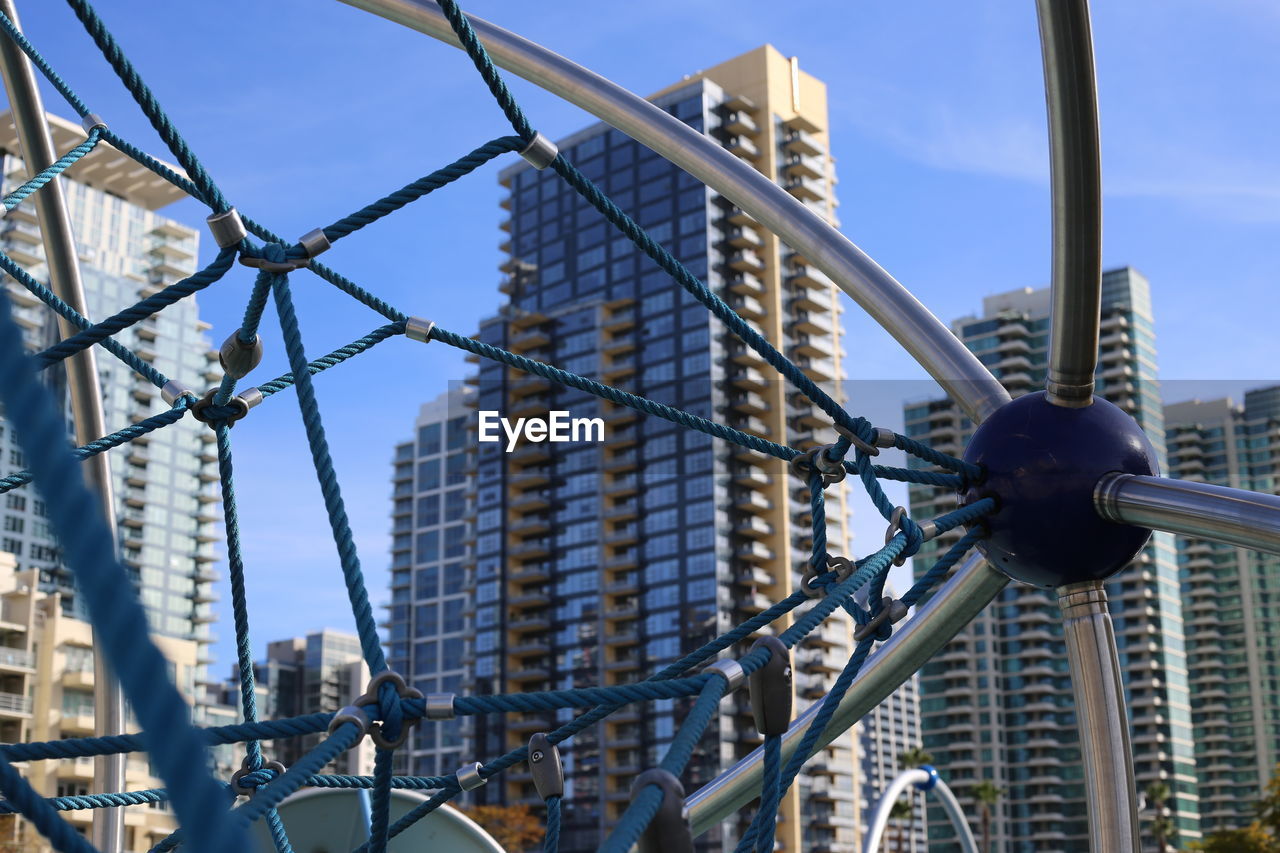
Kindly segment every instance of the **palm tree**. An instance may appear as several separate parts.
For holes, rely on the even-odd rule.
[[[991,828],[992,808],[1004,792],[988,779],[984,781],[972,787],[971,794],[979,805],[980,813],[982,842],[981,843],[981,853],[990,853],[991,847]]]
[[[1150,821],[1150,829],[1153,839],[1156,843],[1156,848],[1159,853],[1166,853],[1168,846],[1168,839],[1174,833],[1175,828],[1166,803],[1172,793],[1167,784],[1157,781],[1149,785],[1146,790],[1146,799],[1154,814]]]
[[[909,769],[931,764],[934,757],[927,751],[920,747],[912,747],[899,753],[898,759],[900,766],[904,769]],[[891,817],[905,820],[909,827],[913,813],[912,800],[916,795],[916,791],[908,792],[906,801],[901,800],[895,803],[894,809],[891,813]],[[903,824],[901,820],[897,825],[897,845],[895,849],[900,853],[905,850],[903,842]]]

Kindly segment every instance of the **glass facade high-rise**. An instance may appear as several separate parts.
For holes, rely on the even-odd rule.
[[[110,453],[122,556],[139,589],[153,632],[198,643],[201,674],[207,666],[213,580],[217,470],[212,431],[189,417]],[[74,232],[90,318],[103,319],[195,271],[199,233],[155,211],[186,196],[104,143],[69,169],[62,179]],[[221,376],[193,295],[112,336],[166,374],[191,384],[214,383]],[[37,569],[44,589],[60,592],[70,612],[83,618],[84,610],[52,536],[39,492],[26,486],[0,498],[0,549],[16,554],[20,570]],[[113,431],[168,409],[157,388],[102,349],[97,354],[107,430]],[[0,224],[0,249],[39,280],[47,277],[39,228],[31,198],[11,209]],[[59,340],[53,312],[7,275],[4,285],[31,350],[42,349]],[[0,115],[0,161],[6,193],[21,184],[26,177],[11,116]],[[65,151],[84,140],[80,125],[49,116],[55,149]],[[26,466],[11,430],[0,423],[0,454],[9,472]],[[59,389],[65,385],[60,366],[47,371],[49,382]]]
[[[1000,853],[1029,853],[1042,850],[1088,851],[1087,822],[1075,715],[1059,612],[1053,592],[1012,583],[989,607],[926,665],[920,675],[924,743],[977,823],[978,809],[967,790],[986,779],[1004,791],[994,807],[993,838]],[[1131,724],[1135,772],[1140,791],[1158,780],[1168,785],[1177,844],[1200,838],[1196,769],[1177,556],[1172,535],[1158,532],[1136,560],[1107,584]],[[1148,282],[1137,270],[1127,267],[1104,272],[1097,393],[1121,407],[1140,423],[1164,460],[1164,415],[1157,379],[1155,339]],[[1049,320],[1049,290],[1026,289],[985,298],[983,316],[962,318],[952,329],[1014,396],[1044,388]],[[959,455],[973,426],[949,400],[911,402],[904,408],[907,434],[943,452]],[[926,519],[954,507],[954,497],[911,487],[911,514]],[[930,849],[949,850],[954,835],[942,810],[930,806]],[[917,576],[960,535],[956,531],[922,546],[915,562]],[[1145,830],[1154,810],[1140,816]]]
[[[1255,818],[1253,805],[1273,775],[1280,748],[1280,557],[1190,537],[1178,537],[1178,555],[1186,620],[1202,829],[1207,833],[1243,826]],[[1195,400],[1165,406],[1170,462],[1170,476],[1272,494],[1280,493],[1280,385],[1247,391],[1241,406],[1229,399]]]
[[[474,445],[467,425],[474,419],[469,386],[458,386],[420,407],[414,439],[396,446],[394,463],[392,593],[389,614],[388,664],[393,670],[406,674],[412,685],[426,694],[439,692],[464,693],[469,687],[464,659],[474,592],[468,581],[470,541],[473,535],[470,488],[474,483],[468,451]],[[448,775],[464,763],[461,719],[417,725],[406,748],[397,751],[398,772],[420,775]]]
[[[514,692],[635,682],[793,592],[812,545],[807,487],[780,462],[565,387],[482,360],[472,378],[474,400],[467,418],[473,531],[466,553],[475,612],[467,614],[464,689],[481,692]],[[521,163],[505,170],[504,307],[480,326],[478,339],[791,446],[806,448],[836,440],[823,414],[781,382],[773,370],[556,176]],[[561,151],[758,331],[837,397],[841,375],[837,291],[830,281],[741,210],[643,146],[600,123],[558,142]],[[821,216],[835,222],[834,167],[828,152],[825,86],[771,47],[763,47],[684,80],[650,100],[773,179]],[[418,648],[447,642],[448,634],[422,635],[416,629],[441,626],[449,596],[443,579],[420,596],[416,573],[448,567],[449,520],[416,517],[422,500],[449,502],[452,447],[436,453],[407,442],[395,454],[390,658],[422,679],[452,679],[460,671],[456,657],[418,657]],[[627,805],[634,776],[660,760],[689,708],[687,700],[631,706],[575,737],[564,753],[567,786],[561,846],[566,851],[595,850]],[[780,849],[853,853],[860,845],[857,744],[848,733],[814,758],[781,807]],[[462,761],[500,754],[574,717],[565,711],[469,718],[461,751],[422,743],[413,772],[451,772]],[[723,701],[720,716],[695,750],[683,782],[690,791],[760,745],[744,690]],[[510,420],[559,412],[603,422],[603,441],[479,443],[477,411],[493,411]],[[849,621],[842,613],[800,645],[793,658],[799,708],[821,698],[852,650]],[[479,802],[540,805],[527,772],[518,767],[468,795]],[[828,490],[829,552],[849,553],[846,494],[843,484]],[[734,819],[701,837],[701,850],[731,849],[744,825]],[[418,428],[442,422],[446,443],[456,415],[425,414]]]

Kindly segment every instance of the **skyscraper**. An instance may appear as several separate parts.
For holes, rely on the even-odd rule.
[[[1280,751],[1280,676],[1276,662],[1280,640],[1280,558],[1201,539],[1178,537],[1178,553],[1185,615],[1202,827],[1206,833],[1241,826],[1253,819],[1253,804],[1272,776]],[[1280,488],[1280,385],[1247,391],[1242,406],[1227,398],[1182,402],[1165,407],[1171,476],[1273,494]]]
[[[920,677],[924,743],[963,801],[969,786],[988,779],[1004,792],[994,809],[993,836],[1001,853],[1046,850],[1087,851],[1087,827],[1076,723],[1059,612],[1052,592],[1013,583],[985,611],[927,664]],[[1173,536],[1158,531],[1138,558],[1107,585],[1125,683],[1139,791],[1158,780],[1168,784],[1178,843],[1199,837],[1196,773],[1178,571]],[[1164,417],[1156,375],[1156,353],[1148,282],[1138,271],[1127,267],[1104,272],[1098,393],[1136,418],[1164,459]],[[982,316],[957,320],[952,329],[1015,396],[1044,388],[1049,320],[1049,291],[1026,288],[985,298]],[[973,426],[948,399],[907,404],[905,414],[907,435],[958,456]],[[927,518],[954,506],[954,498],[911,487],[911,509],[914,517]],[[954,834],[941,810],[930,808],[930,848],[946,850]],[[960,534],[954,533],[925,544],[915,559],[917,576]],[[1144,827],[1154,812],[1141,815]]]
[[[358,637],[326,628],[307,635],[269,642],[265,659],[254,664],[258,712],[261,719],[283,718],[322,712],[334,712],[349,704],[364,692],[370,681],[369,671],[363,659]],[[267,746],[267,755],[289,767],[324,740],[324,733],[318,733],[291,738],[277,739]],[[372,772],[374,748],[368,738],[338,756],[331,765],[340,774],[366,775]],[[240,685],[237,668],[232,666],[232,678],[225,683],[225,703],[240,706]]]
[[[474,475],[473,619],[467,678],[480,692],[513,692],[634,682],[791,593],[811,549],[808,488],[778,461],[486,361],[474,376],[476,413],[547,418],[553,410],[603,422],[603,442],[481,442],[478,414],[468,418]],[[822,413],[779,381],[772,370],[554,175],[520,163],[500,173],[508,195],[502,310],[481,324],[479,339],[802,449],[835,440]],[[746,214],[649,150],[600,123],[558,142],[561,151],[755,328],[834,395],[841,377],[838,298],[831,282]],[[653,97],[654,103],[750,163],[830,221],[835,221],[834,170],[828,151],[825,86],[767,45],[681,82]],[[667,701],[629,707],[575,738],[564,756],[567,781],[562,850],[594,850],[627,805],[636,773],[659,762],[689,704]],[[786,851],[855,851],[858,839],[856,743],[846,734],[815,758],[782,804],[779,836]],[[437,540],[398,526],[411,514],[408,496],[431,506],[453,456],[412,471],[423,450],[407,444],[397,448],[391,658],[403,664],[422,659],[408,649],[436,639],[411,636],[415,612],[437,599],[420,599],[411,575],[438,560],[432,542],[447,548],[448,526]],[[722,713],[696,750],[683,780],[690,791],[760,744],[743,691],[722,702]],[[802,708],[821,696],[852,650],[848,621],[834,620],[807,639],[795,653],[797,704]],[[567,712],[471,718],[461,760],[500,754],[573,717]],[[539,804],[528,774],[517,768],[470,794],[482,802]],[[841,486],[828,491],[829,552],[848,553],[847,507]],[[731,849],[741,825],[734,821],[714,830],[700,841],[708,849]],[[440,669],[453,672],[457,662],[441,658]]]
[[[212,431],[189,417],[112,452],[111,467],[123,560],[137,583],[154,633],[196,642],[201,673],[207,665],[213,579],[217,471]],[[62,179],[77,245],[89,316],[98,321],[195,272],[199,233],[155,211],[185,197],[182,192],[104,143],[65,172]],[[163,372],[198,387],[200,381],[214,384],[221,376],[193,295],[112,337]],[[84,617],[69,572],[62,564],[38,492],[28,485],[5,494],[0,505],[0,549],[16,554],[19,570],[38,570],[44,590],[59,592],[70,612]],[[101,349],[97,355],[107,429],[113,431],[168,409],[155,386]],[[41,237],[31,198],[11,209],[0,224],[0,249],[39,280],[46,277]],[[53,312],[9,276],[3,278],[30,350],[42,349],[59,340]],[[6,193],[27,179],[11,117],[0,113],[0,161]],[[49,115],[55,150],[66,151],[84,140],[81,126]],[[9,473],[26,466],[11,430],[0,424],[0,452]],[[60,366],[48,370],[50,382],[62,386]]]
[[[468,454],[473,444],[467,425],[474,420],[471,387],[459,385],[420,407],[413,439],[396,447],[393,484],[393,581],[388,623],[388,662],[392,670],[405,674],[424,694],[440,692],[463,693],[468,684],[464,650],[468,637],[466,614],[472,609],[472,588],[468,583],[468,543],[474,536],[473,517],[469,515],[475,474]],[[462,719],[416,726],[407,747],[397,751],[397,772],[421,775],[444,775],[455,771],[463,762]]]

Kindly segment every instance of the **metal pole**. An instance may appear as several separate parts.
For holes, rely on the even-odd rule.
[[[1096,510],[1102,517],[1111,521],[1217,541],[1272,554],[1280,554],[1280,497],[1221,486],[1150,476],[1109,474],[1100,481],[1094,493]]]
[[[881,796],[869,825],[863,844],[863,853],[879,853],[881,839],[890,819],[892,808],[899,796],[910,786],[925,786],[932,783],[932,787],[922,789],[936,793],[955,830],[961,853],[978,853],[978,848],[960,804],[949,787],[943,780],[927,770],[913,767],[899,774]]]
[[[965,346],[897,281],[846,238],[767,177],[714,142],[631,92],[543,47],[478,18],[469,20],[496,64],[582,108],[663,156],[742,208],[827,275],[885,329],[933,376],[970,417],[979,422],[1010,399],[1007,393]],[[428,0],[341,0],[352,5],[456,46],[457,40],[438,6]]]
[[[28,174],[33,176],[56,160],[34,71],[28,59],[11,39],[0,37],[0,67]],[[34,195],[51,287],[55,294],[82,315],[87,314],[72,230],[60,182],[56,177]],[[106,434],[94,351],[90,347],[64,361],[77,443],[83,445]],[[124,732],[124,699],[119,685],[107,668],[104,653],[95,653],[95,733],[100,736]],[[89,486],[97,494],[110,529],[117,530],[108,455],[100,453],[81,462]],[[122,808],[96,809],[93,821],[92,843],[104,853],[119,853],[124,847],[124,816]],[[99,756],[95,763],[95,791],[116,792],[125,790],[126,755]],[[13,0],[0,0],[0,9],[18,26]],[[59,316],[59,332],[65,339],[80,330]]]
[[[978,614],[1008,584],[1008,578],[991,567],[981,556],[973,554],[961,564],[952,577],[928,600],[906,624],[869,657],[837,707],[818,743],[819,748],[826,746],[884,700]],[[685,800],[685,811],[695,835],[703,833],[759,796],[762,774],[762,749],[757,749]],[[782,738],[782,762],[788,761],[820,707],[816,702],[797,718]]]
[[[1092,853],[1137,853],[1140,849],[1138,808],[1128,720],[1115,638],[1103,582],[1095,581],[1059,587],[1058,592],[1073,688],[1084,774]]]
[[[1067,407],[1087,406],[1091,402],[1098,356],[1101,295],[1101,187],[1098,112],[1088,0],[1036,0],[1043,58],[1050,150],[1052,198],[1052,305],[1046,390],[1049,401]]]

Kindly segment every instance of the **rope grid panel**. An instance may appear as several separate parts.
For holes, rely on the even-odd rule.
[[[891,503],[878,482],[883,478],[957,490],[981,478],[976,467],[851,415],[650,236],[533,129],[454,0],[439,0],[451,26],[514,130],[292,244],[235,210],[188,146],[88,0],[67,2],[184,171],[180,175],[108,129],[2,12],[0,26],[89,126],[84,141],[1,200],[11,210],[104,141],[210,208],[214,220],[235,222],[215,259],[202,270],[97,323],[81,315],[1,252],[0,268],[81,331],[35,355],[25,354],[6,294],[0,293],[0,399],[32,467],[0,478],[0,493],[36,482],[46,497],[55,532],[88,603],[94,629],[144,729],[143,733],[0,745],[0,813],[21,813],[62,852],[95,850],[57,812],[170,802],[182,828],[151,849],[156,853],[182,846],[203,853],[245,850],[244,829],[264,817],[279,853],[293,850],[275,807],[302,786],[372,790],[371,837],[356,853],[384,853],[388,841],[449,800],[531,757],[527,746],[445,776],[394,776],[391,756],[412,725],[446,717],[387,668],[316,398],[313,377],[397,336],[442,343],[787,462],[809,485],[813,546],[803,588],[637,684],[451,698],[447,717],[580,708],[580,715],[544,736],[551,748],[632,703],[671,699],[694,700],[658,768],[644,773],[629,805],[602,850],[627,852],[661,811],[670,790],[654,772],[677,781],[723,697],[745,676],[761,675],[776,653],[759,644],[737,661],[737,680],[716,668],[689,673],[788,613],[799,615],[775,638],[788,653],[839,607],[855,619],[857,646],[785,766],[777,733],[765,735],[761,804],[736,850],[772,850],[777,808],[875,644],[891,636],[893,623],[944,577],[982,536],[981,518],[997,508],[989,497],[921,524]],[[842,435],[835,444],[803,452],[412,318],[313,258],[335,242],[512,152],[552,170],[638,248],[829,417]],[[366,663],[375,679],[369,692],[343,711],[272,720],[258,719],[230,428],[250,407],[294,386]],[[75,464],[190,416],[207,423],[216,437],[244,723],[198,729],[146,630],[142,608],[112,550],[110,533]],[[235,340],[252,348],[267,304],[274,300],[291,372],[235,395],[237,380],[247,373],[228,367],[218,388],[203,399],[112,339],[112,335],[221,280],[238,262],[259,269]],[[171,409],[73,449],[64,446],[60,409],[39,379],[38,372],[97,344],[164,391]],[[151,754],[165,788],[41,799],[13,766],[13,762],[143,752]],[[289,275],[304,268],[391,321],[332,353],[309,360],[295,313]],[[827,554],[824,488],[853,474],[891,528],[885,546],[859,561]],[[916,553],[925,539],[962,525],[973,526],[900,600],[887,607],[881,596],[891,565]],[[319,773],[324,766],[371,730],[378,748],[372,777]],[[328,737],[287,770],[264,760],[260,740],[325,732]],[[205,770],[208,745],[244,743],[245,763],[231,785]],[[434,795],[395,822],[388,817],[391,789],[432,790]],[[892,446],[942,470],[895,468],[872,463],[878,446]],[[562,790],[547,794],[546,852],[558,849]],[[869,609],[858,606],[853,595],[867,586]],[[236,793],[254,794],[237,805]]]

